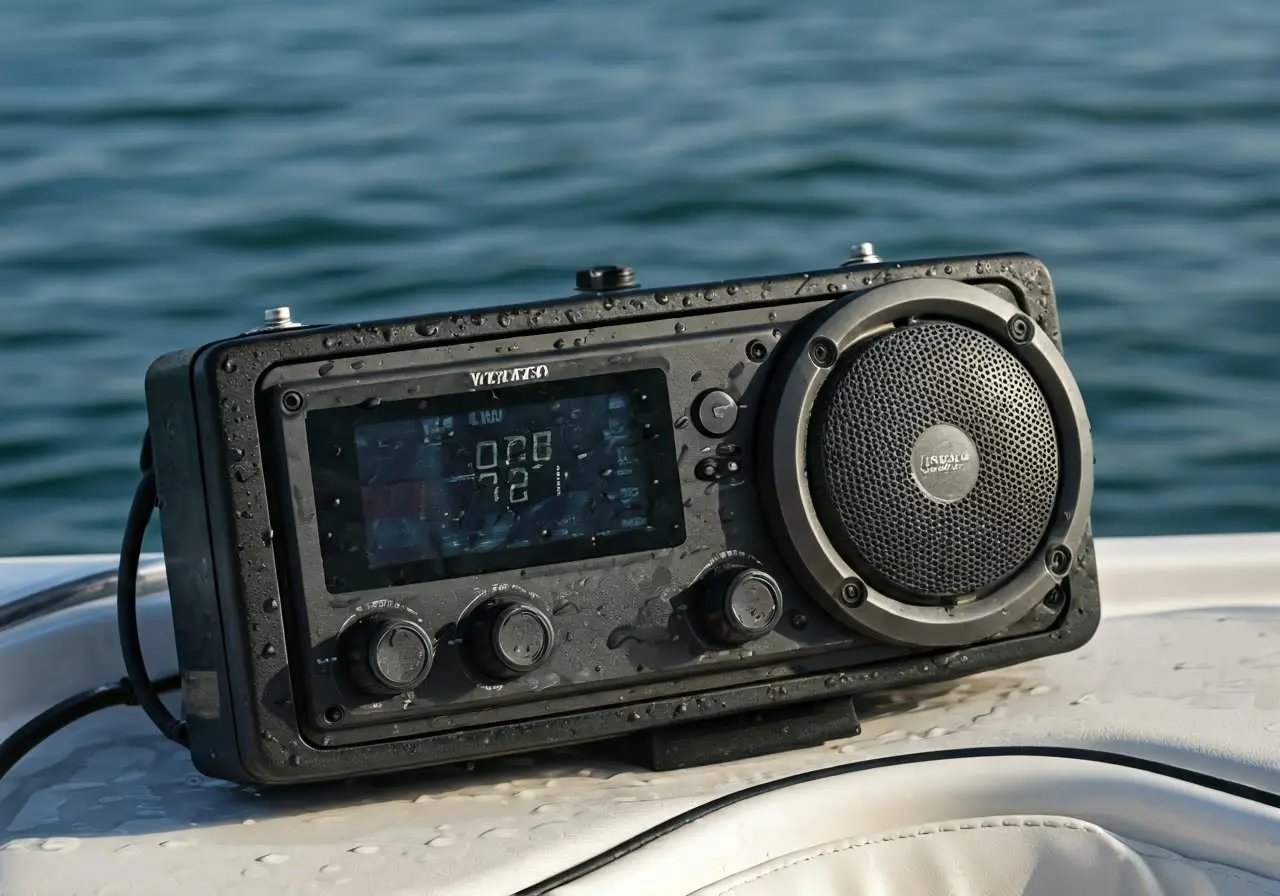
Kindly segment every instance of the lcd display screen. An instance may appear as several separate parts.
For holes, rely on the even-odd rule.
[[[320,409],[308,415],[307,428],[326,576],[330,591],[338,593],[679,545],[684,539],[682,507],[665,379],[661,370],[645,370],[507,387],[364,407]]]

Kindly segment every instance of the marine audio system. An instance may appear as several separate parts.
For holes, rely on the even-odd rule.
[[[1100,612],[1089,520],[1094,455],[1084,405],[1061,351],[1055,294],[1045,265],[1023,253],[888,263],[867,252],[836,268],[645,290],[626,267],[583,270],[573,298],[355,324],[300,327],[279,309],[261,329],[157,359],[146,378],[150,434],[189,745],[196,767],[214,777],[262,783],[328,779],[634,735],[668,748],[650,762],[671,764],[810,743],[825,729],[797,720],[839,717],[856,732],[849,700],[863,692],[951,678],[1074,649],[1092,637]]]

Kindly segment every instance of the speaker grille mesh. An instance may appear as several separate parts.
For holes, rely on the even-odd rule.
[[[959,596],[994,587],[1024,564],[1047,532],[1059,487],[1059,450],[1047,400],[1027,369],[1005,348],[981,332],[950,322],[930,321],[900,327],[845,354],[818,395],[808,433],[808,478],[819,520],[840,554],[875,586],[901,599],[920,601]],[[980,473],[971,491],[956,503],[940,504],[928,499],[913,479],[911,453],[919,434],[940,423],[963,429],[977,447]]]

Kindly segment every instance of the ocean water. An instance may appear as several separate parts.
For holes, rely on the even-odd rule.
[[[579,266],[630,263],[647,286],[838,264],[853,241],[870,240],[889,258],[1020,249],[1047,261],[1059,291],[1068,359],[1083,388],[1097,439],[1096,531],[1103,536],[1280,528],[1280,6],[1275,0],[995,1],[961,7],[950,0],[653,1],[642,3],[350,0],[184,2],[5,0],[0,5],[0,555],[117,550],[145,420],[141,377],[154,356],[255,326],[264,308],[288,304],[303,321],[336,321],[565,295]]]

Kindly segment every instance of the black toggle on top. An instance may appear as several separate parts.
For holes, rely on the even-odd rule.
[[[626,266],[601,265],[578,271],[576,275],[576,286],[579,291],[599,292],[624,290],[638,287],[633,269]]]

